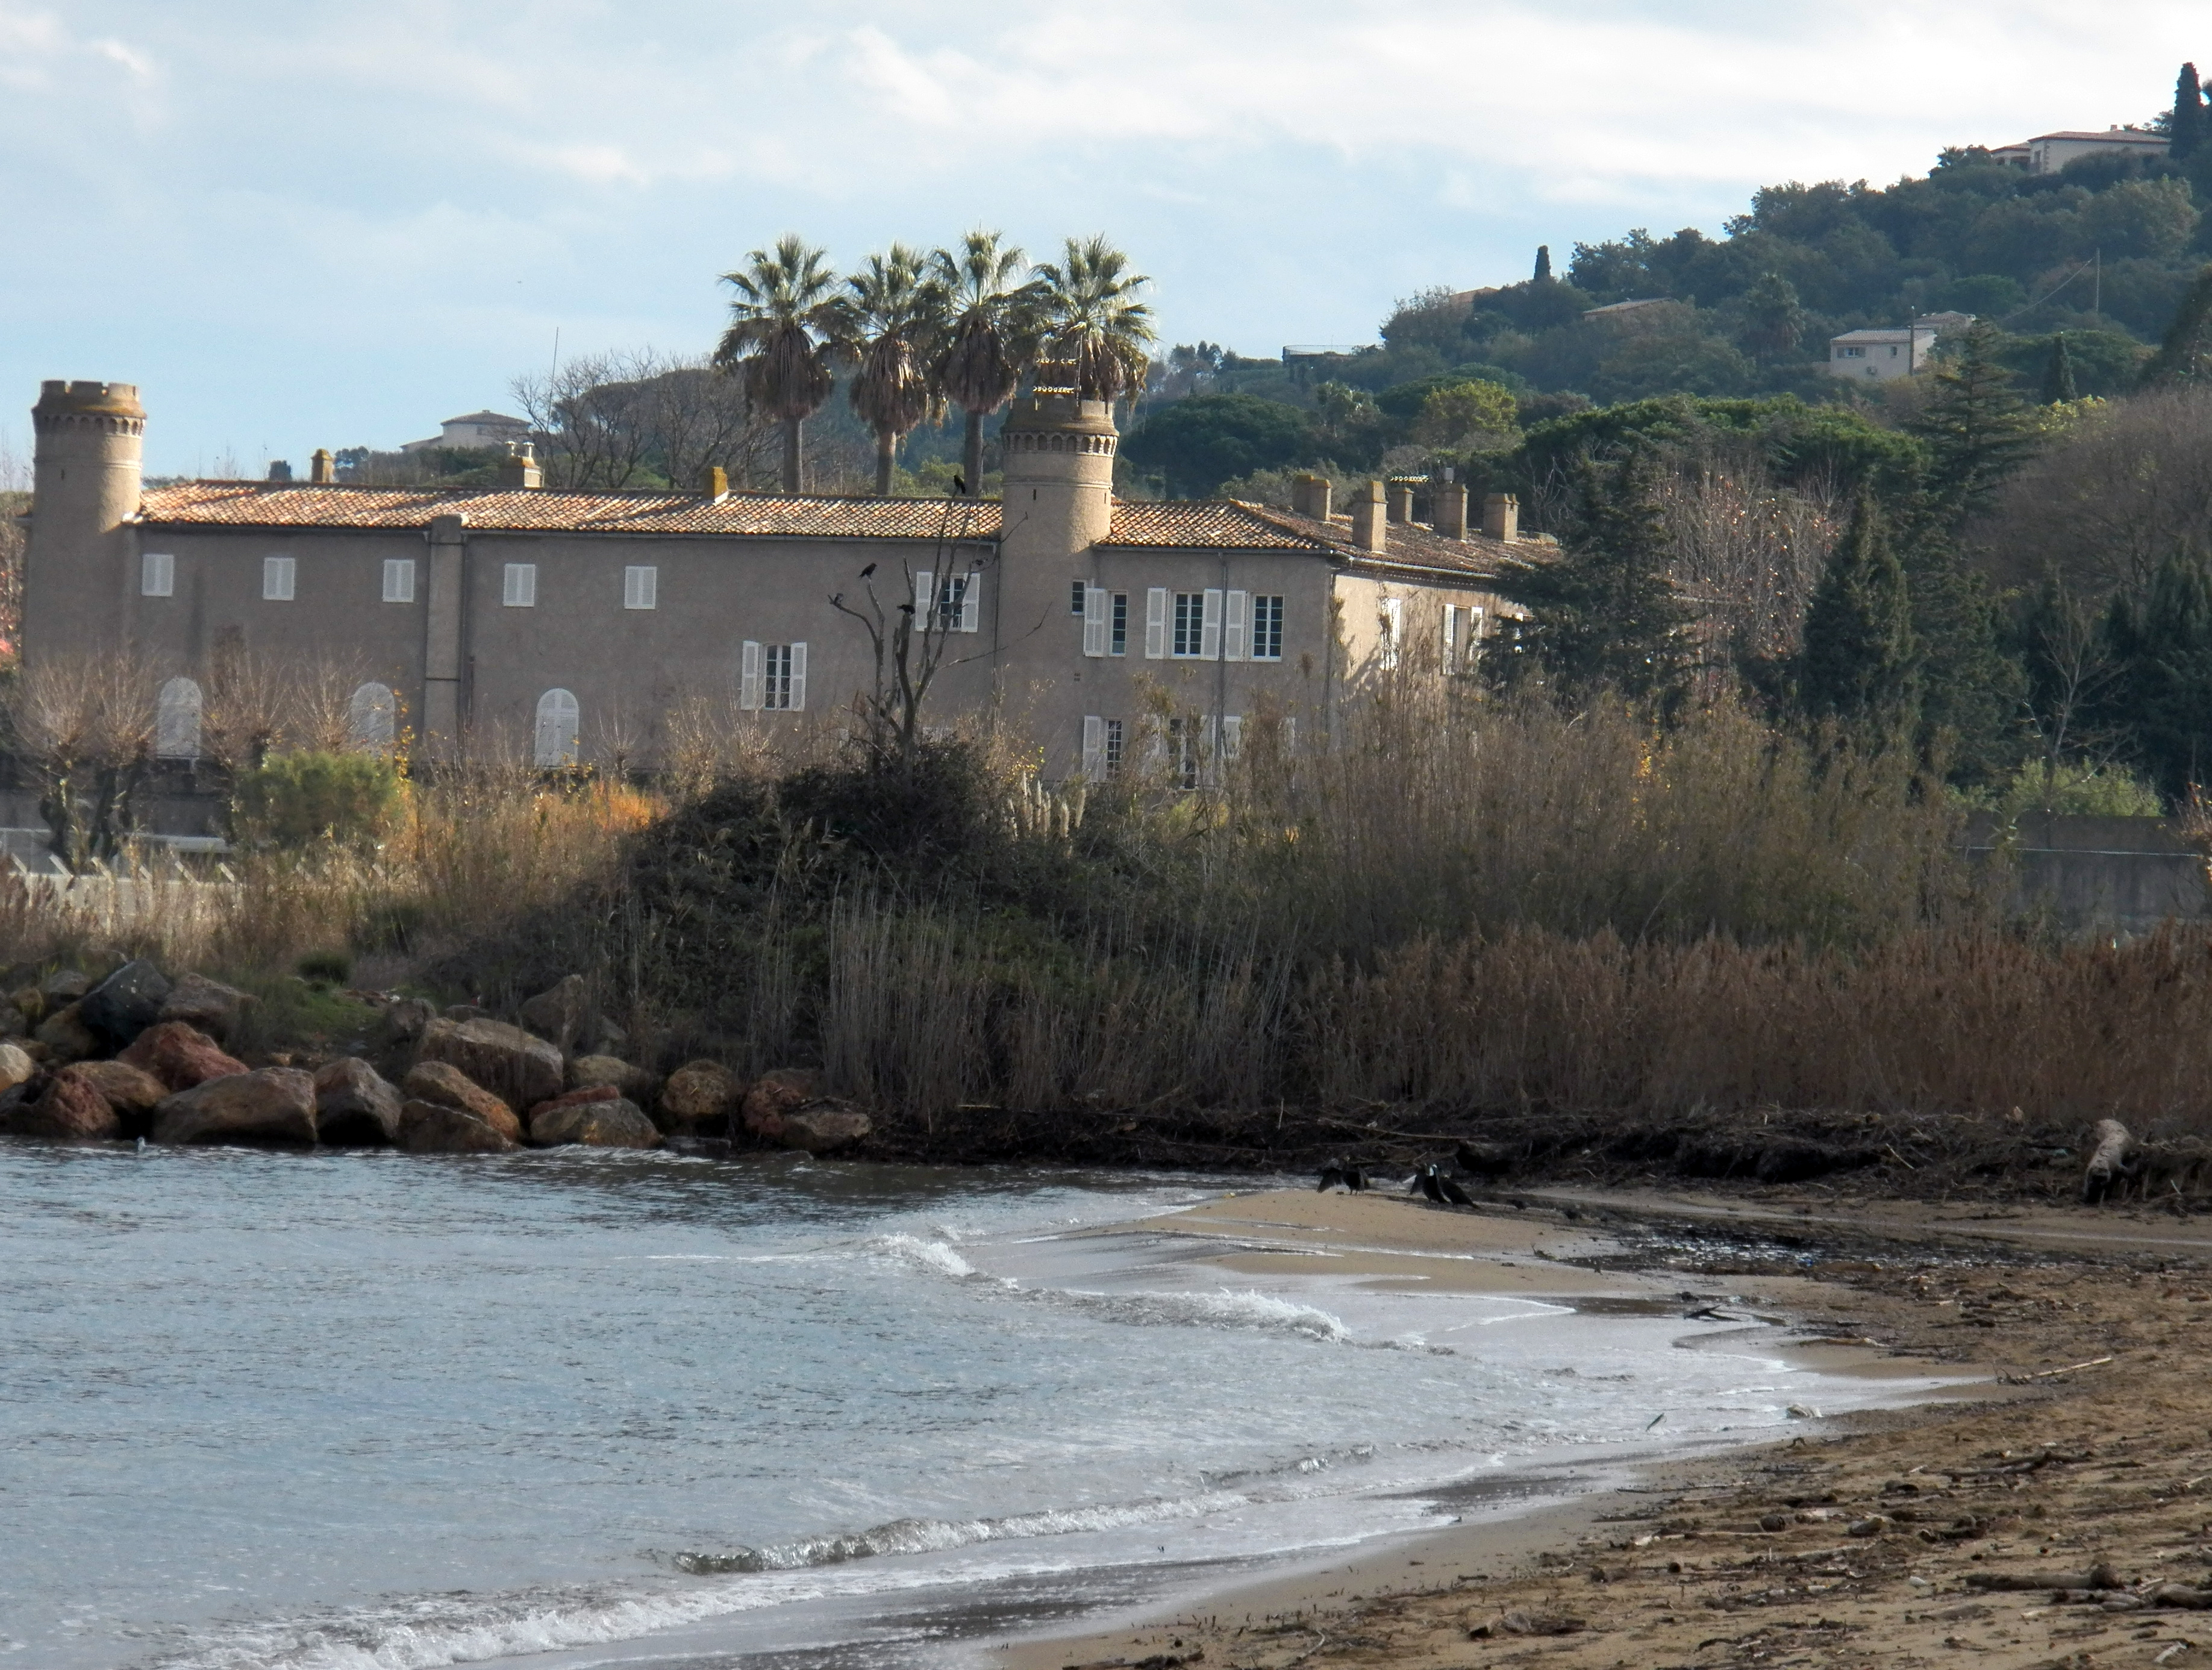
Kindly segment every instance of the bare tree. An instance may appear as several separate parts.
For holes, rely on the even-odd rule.
[[[1667,574],[1680,596],[1700,613],[1699,636],[1734,662],[1777,659],[1794,653],[1801,642],[1804,616],[1838,531],[1830,506],[1774,483],[1756,458],[1686,464],[1660,482],[1658,501],[1671,551]]]
[[[856,606],[841,592],[829,598],[832,607],[860,622],[872,646],[873,676],[871,693],[856,698],[866,744],[878,758],[912,762],[922,741],[921,714],[933,683],[947,664],[950,640],[985,562],[981,554],[963,553],[951,536],[957,500],[947,501],[932,568],[920,570],[902,560],[891,604],[887,607],[876,585],[878,564],[871,562],[858,576],[865,603]],[[899,589],[911,600],[897,601]]]
[[[209,665],[201,726],[201,755],[228,774],[258,768],[283,736],[286,720],[295,703],[286,672],[250,654],[237,628],[219,631]]]
[[[776,427],[758,416],[747,398],[742,380],[713,369],[704,362],[664,357],[648,350],[579,356],[544,377],[517,377],[509,386],[538,439],[548,484],[582,491],[617,491],[666,483],[682,491],[697,488],[708,467],[720,465],[732,481],[747,485],[769,485],[776,469]]]
[[[2046,571],[2056,570],[2072,590],[2094,601],[2118,590],[2141,591],[2166,556],[2212,552],[2212,387],[2191,384],[2108,403],[2094,410],[2068,435],[2038,455],[2002,489],[1991,512],[1968,530],[1968,540],[2001,582],[2031,585]]]
[[[50,850],[72,872],[116,857],[136,829],[136,799],[152,765],[155,721],[155,681],[149,669],[129,656],[41,656],[22,671],[9,690],[7,714],[17,750],[37,773]]]

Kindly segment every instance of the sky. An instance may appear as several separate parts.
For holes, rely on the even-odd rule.
[[[2212,60],[2212,24],[2201,8],[2148,0],[1989,0],[1806,5],[1727,0],[820,0],[805,8],[719,0],[0,0],[0,472],[21,468],[40,379],[136,381],[147,407],[150,472],[250,474],[321,446],[393,446],[479,407],[513,410],[509,382],[575,354],[612,349],[708,352],[726,307],[718,276],[788,230],[852,264],[896,240],[931,246],[991,226],[1042,258],[1068,235],[1108,233],[1152,279],[1162,336],[1272,355],[1284,345],[1368,343],[1397,297],[1525,278],[1536,247],[1695,225],[1716,234],[1762,183],[1923,173],[1942,148],[2146,119],[2166,101],[2182,59]]]

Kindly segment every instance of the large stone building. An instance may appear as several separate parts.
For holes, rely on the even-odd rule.
[[[356,668],[356,725],[366,740],[406,734],[430,757],[526,750],[540,764],[653,756],[664,717],[689,693],[731,697],[766,727],[841,723],[878,677],[869,635],[847,608],[918,606],[943,655],[927,717],[939,724],[989,704],[1030,732],[1051,779],[1114,771],[1139,747],[1161,750],[1194,781],[1215,752],[1234,753],[1248,714],[1276,712],[1298,726],[1331,726],[1365,682],[1394,665],[1463,672],[1510,608],[1490,588],[1503,567],[1546,549],[1518,537],[1513,501],[1493,496],[1470,529],[1464,487],[1430,486],[1430,525],[1413,522],[1413,488],[1372,483],[1341,515],[1320,477],[1304,478],[1297,513],[1231,501],[1139,503],[1112,496],[1116,432],[1109,406],[1048,392],[1018,401],[1003,429],[1003,501],[767,495],[724,491],[580,494],[544,489],[526,451],[499,489],[444,490],[338,485],[320,453],[310,483],[204,481],[146,488],[139,469],[145,416],[131,385],[48,381],[34,410],[35,478],[25,587],[25,658],[125,655],[160,687],[159,753],[182,760],[198,753],[204,683],[226,655]]]

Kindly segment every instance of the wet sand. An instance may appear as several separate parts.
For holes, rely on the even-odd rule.
[[[1374,1283],[1542,1297],[1579,1305],[1708,1302],[1793,1321],[1792,1359],[1874,1377],[1958,1376],[1944,1402],[1810,1421],[1790,1441],[1650,1464],[1638,1484],[1502,1517],[1476,1518],[1443,1532],[1381,1542],[1328,1563],[1225,1588],[1180,1613],[1002,1649],[1009,1670],[1157,1661],[1281,1670],[1308,1665],[1644,1667],[2184,1664],[2212,1661],[2212,1612],[2054,1603],[2045,1592],[1983,1592],[1966,1582],[1973,1575],[2079,1572],[2107,1562],[2124,1582],[2212,1580],[2212,1234],[2165,1214],[2037,1209],[2015,1214],[1885,1203],[1874,1211],[1776,1190],[1762,1199],[1547,1191],[1512,1206],[1451,1212],[1389,1197],[1275,1193],[1232,1196],[1127,1230],[1208,1237],[1225,1270],[1329,1269]]]

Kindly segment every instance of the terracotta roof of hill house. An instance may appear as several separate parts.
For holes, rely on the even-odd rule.
[[[426,528],[434,516],[460,513],[476,531],[985,541],[1000,537],[1000,506],[990,501],[733,494],[717,499],[683,493],[574,493],[548,489],[386,488],[203,480],[151,489],[143,496],[139,520],[147,526],[398,531]],[[1126,548],[1232,550],[1310,553],[1354,564],[1489,576],[1546,550],[1536,544],[1511,546],[1472,532],[1465,541],[1449,539],[1418,524],[1392,524],[1382,555],[1354,545],[1348,518],[1317,520],[1237,501],[1116,502],[1106,545]]]

